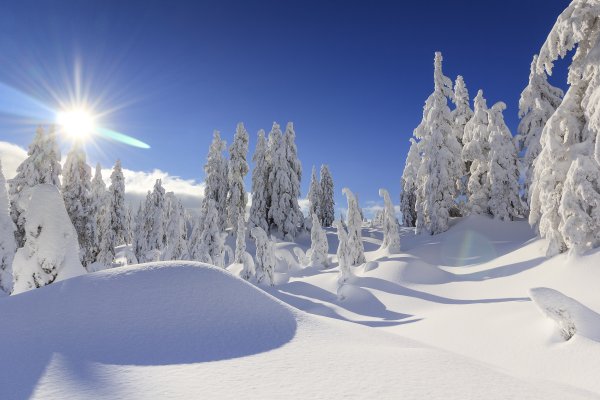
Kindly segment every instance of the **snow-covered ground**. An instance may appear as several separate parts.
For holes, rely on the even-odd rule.
[[[416,236],[406,229],[402,233],[402,253],[391,255],[379,250],[381,230],[365,227],[363,233],[368,264],[354,269],[354,278],[342,290],[345,300],[340,301],[337,292],[336,233],[327,231],[331,266],[327,269],[299,267],[292,256],[294,246],[307,250],[310,240],[305,234],[296,243],[278,243],[277,286],[258,288],[237,277],[240,265],[230,266],[231,273],[203,264],[188,262],[166,262],[124,267],[81,276],[0,300],[0,390],[2,399],[94,398],[129,399],[166,398],[257,398],[508,399],[559,399],[600,398],[599,366],[600,346],[599,252],[575,258],[564,255],[547,260],[544,256],[544,242],[536,239],[526,222],[500,223],[481,216],[457,220],[448,232],[434,236]],[[565,342],[564,326],[574,327],[574,336]],[[248,240],[248,252],[255,251]]]

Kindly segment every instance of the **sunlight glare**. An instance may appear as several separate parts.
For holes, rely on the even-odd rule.
[[[64,111],[57,114],[56,122],[61,128],[63,132],[72,138],[77,139],[83,139],[91,135],[95,128],[95,123],[94,118],[90,113],[83,109],[72,109],[74,110]]]

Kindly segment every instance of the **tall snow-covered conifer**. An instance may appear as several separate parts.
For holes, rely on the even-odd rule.
[[[233,228],[234,232],[237,231],[239,218],[244,219],[247,202],[247,194],[244,185],[244,178],[249,171],[249,167],[246,159],[248,151],[249,134],[244,127],[243,123],[238,123],[232,144],[229,149],[228,185],[229,189],[229,193],[227,201],[227,207],[229,222]]]
[[[417,214],[416,227],[418,233],[436,234],[446,231],[449,226],[450,209],[456,205],[457,183],[461,176],[461,163],[457,156],[460,152],[460,145],[452,129],[451,115],[447,99],[452,97],[451,80],[442,74],[442,54],[436,51],[434,62],[434,91],[426,101],[423,112],[423,120],[415,130],[415,136],[420,139],[419,147],[422,153],[422,157],[417,176],[417,191],[416,208]]]
[[[185,260],[189,258],[189,254],[187,240],[187,230],[185,218],[185,211],[183,206],[173,192],[169,192],[165,194],[165,228],[166,245],[162,259],[165,260]]]
[[[167,244],[167,237],[165,229],[165,213],[166,209],[165,192],[161,179],[157,179],[145,207],[146,217],[146,224],[148,231],[148,240],[146,250],[161,256]]]
[[[357,199],[355,195],[346,187],[342,191],[347,198],[348,206],[347,224],[348,238],[348,246],[347,246],[350,265],[359,265],[365,263],[366,259],[364,253],[364,246],[362,240],[362,219]]]
[[[454,87],[453,102],[456,107],[451,113],[452,117],[452,128],[455,136],[460,144],[460,152],[454,156],[459,160],[462,161],[462,151],[464,131],[466,123],[473,117],[473,111],[470,106],[469,101],[469,94],[465,83],[463,77],[459,75],[456,79]],[[465,198],[467,187],[467,163],[461,162],[459,169],[462,175],[458,184],[458,195],[460,196],[461,200]]]
[[[227,213],[226,209],[228,189],[228,182],[227,161],[223,154],[226,147],[226,142],[221,139],[219,131],[214,131],[212,141],[204,168],[205,174],[205,184],[203,204],[201,214],[203,219],[208,210],[208,202],[212,200],[216,209],[219,231],[224,232],[226,227]]]
[[[321,213],[320,208],[321,188],[319,180],[317,176],[316,169],[313,165],[312,171],[311,178],[308,195],[309,207],[309,215],[311,219],[313,214],[317,215],[320,219]]]
[[[320,222],[323,227],[328,227],[332,226],[335,216],[334,186],[333,178],[329,170],[328,165],[321,165],[320,174],[320,200],[319,198]]]
[[[113,248],[113,255],[114,253],[114,247],[125,243],[126,233],[126,224],[127,212],[125,204],[125,181],[121,165],[121,161],[117,159],[110,177],[110,184],[108,189],[110,204],[110,230],[109,235],[112,236],[109,240]]]
[[[419,144],[414,138],[410,138],[411,145],[407,156],[401,182],[402,189],[401,196],[401,209],[403,225],[407,227],[414,227],[416,223],[416,202],[417,180],[418,172],[421,161],[419,151]]]
[[[267,232],[269,227],[268,220],[268,203],[269,195],[268,184],[269,166],[267,158],[267,143],[264,134],[264,130],[258,131],[258,141],[252,159],[254,166],[252,174],[252,202],[249,214],[249,223],[250,227],[259,227]]]

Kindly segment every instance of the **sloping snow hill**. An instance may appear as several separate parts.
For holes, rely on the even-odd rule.
[[[354,324],[310,315],[292,308],[226,271],[198,263],[174,263],[147,264],[104,271],[70,279],[25,293],[0,299],[0,312],[3,322],[0,328],[0,398],[7,399],[107,398],[111,399],[188,398],[302,398],[503,399],[507,398],[538,399],[592,398],[586,393],[547,383],[527,382],[500,372],[486,365],[391,334]]]

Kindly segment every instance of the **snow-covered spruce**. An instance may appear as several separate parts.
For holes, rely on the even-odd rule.
[[[229,149],[228,180],[228,186],[229,192],[227,200],[227,212],[230,226],[232,227],[234,232],[237,231],[238,223],[238,219],[243,219],[246,211],[246,207],[248,199],[244,184],[244,179],[250,169],[246,159],[248,151],[249,136],[242,122],[238,123],[232,144]]]
[[[338,295],[342,301],[343,297],[341,293],[341,289],[351,276],[352,254],[351,256],[352,251],[349,247],[349,237],[346,228],[341,220],[336,220],[333,224],[337,231],[338,241],[337,255],[338,261],[338,267],[339,271],[338,276]]]
[[[418,171],[421,160],[419,152],[419,144],[414,138],[410,138],[410,146],[402,176],[401,184],[402,188],[401,197],[401,202],[400,206],[402,217],[402,222],[405,227],[414,227],[416,223],[416,202],[417,180]]]
[[[184,260],[189,259],[189,254],[187,240],[187,228],[185,218],[185,211],[183,206],[173,192],[168,192],[165,196],[166,205],[165,214],[165,230],[166,246],[163,252],[162,260]]]
[[[201,213],[203,218],[207,211],[209,201],[212,200],[216,208],[218,224],[218,230],[224,233],[226,226],[227,214],[226,210],[228,187],[228,172],[227,161],[223,154],[226,147],[226,142],[221,139],[219,131],[214,131],[212,140],[204,169],[205,175],[205,182],[204,195]]]
[[[416,223],[417,233],[437,234],[446,231],[449,226],[450,209],[456,206],[455,199],[457,191],[457,183],[462,176],[462,164],[459,157],[460,151],[460,145],[452,130],[451,114],[448,105],[448,98],[452,98],[452,81],[442,74],[442,54],[436,51],[434,62],[434,91],[425,102],[422,121],[415,130],[414,135],[420,140],[419,147],[422,157],[417,176]]]
[[[522,167],[524,170],[523,195],[527,206],[529,203],[529,191],[531,186],[533,175],[533,165],[541,150],[541,144],[540,140],[543,128],[548,120],[561,103],[563,95],[563,91],[549,84],[547,78],[547,74],[543,71],[538,70],[537,65],[537,55],[534,55],[531,66],[528,84],[522,92],[519,101],[519,114],[520,122],[518,126],[518,135],[514,138],[519,147],[519,152],[524,152],[522,160]]]
[[[12,264],[16,249],[16,243],[14,235],[15,231],[15,226],[9,212],[9,207],[8,194],[6,188],[6,183],[2,169],[2,166],[0,162],[0,289],[9,295],[12,291]]]
[[[488,176],[491,193],[491,195],[488,205],[490,212],[495,218],[505,221],[512,220],[522,214],[522,207],[519,195],[519,182],[518,159],[517,150],[512,140],[512,136],[504,121],[503,111],[507,106],[502,102],[498,102],[491,107],[488,111],[489,130],[490,140],[490,163]]]
[[[465,83],[463,77],[459,75],[455,80],[453,96],[452,100],[455,105],[455,109],[451,112],[452,124],[452,129],[454,134],[461,146],[461,154],[462,152],[463,139],[465,126],[472,117],[473,113],[469,103],[469,94]],[[466,198],[468,176],[466,175],[467,171],[467,164],[463,162],[461,166],[459,167],[462,175],[458,183],[458,195],[461,200]],[[457,157],[462,160],[462,155],[458,153]]]
[[[323,227],[331,227],[335,218],[334,185],[333,179],[328,166],[328,165],[323,164],[320,169],[320,198],[319,202],[320,218],[320,222]]]
[[[539,53],[537,64],[538,74],[545,69],[548,74],[552,73],[553,62],[577,46],[569,70],[568,78],[569,88],[562,102],[545,124],[540,141],[541,151],[534,164],[533,182],[530,193],[531,198],[530,223],[538,228],[540,235],[549,241],[547,253],[551,255],[570,249],[580,251],[600,245],[600,211],[598,179],[598,163],[600,159],[600,109],[597,94],[600,89],[600,18],[598,1],[574,0],[559,17]]]
[[[258,139],[252,159],[254,166],[252,174],[252,201],[249,214],[249,227],[259,227],[265,231],[269,230],[268,217],[268,200],[270,197],[268,187],[269,165],[267,158],[267,145],[264,130],[258,131]]]
[[[379,189],[379,194],[384,200],[384,208],[382,226],[383,224],[383,239],[381,247],[382,249],[386,249],[391,253],[396,253],[400,251],[400,246],[399,225],[395,215],[395,210],[388,191],[385,189]]]
[[[121,161],[117,160],[113,168],[110,178],[110,183],[108,190],[110,203],[110,228],[106,237],[107,243],[105,247],[114,257],[114,248],[119,245],[125,244],[127,233],[127,210],[125,204],[125,182],[121,165]],[[105,258],[108,259],[108,253]]]
[[[220,267],[224,267],[224,250],[225,234],[220,229],[218,212],[214,199],[209,199],[206,203],[204,214],[194,231],[190,246],[190,251],[192,259],[197,261],[209,263]]]
[[[320,206],[321,192],[321,188],[319,180],[317,176],[316,169],[313,165],[312,171],[308,194],[309,208],[309,214],[310,215],[306,216],[312,220],[312,216],[315,215],[320,219],[321,215]]]
[[[251,234],[255,241],[256,245],[256,261],[255,265],[256,269],[256,278],[258,283],[260,283],[266,279],[272,287],[274,284],[274,270],[276,261],[274,251],[274,246],[272,241],[267,236],[264,230],[258,226],[251,229]]]
[[[268,211],[269,220],[282,238],[291,239],[295,237],[299,223],[303,218],[299,208],[298,199],[300,192],[301,166],[296,154],[295,135],[292,123],[288,123],[285,134],[281,135],[279,124],[274,123],[269,137],[271,165],[268,183],[271,191],[270,207]]]
[[[69,216],[77,233],[80,250],[80,260],[85,268],[95,261],[94,248],[94,237],[96,230],[96,225],[95,216],[91,207],[91,169],[87,163],[85,152],[79,143],[75,143],[73,147],[67,156],[63,170],[62,193],[66,209]]]
[[[91,251],[92,255],[92,263],[98,261],[98,256],[100,252],[100,248],[103,238],[107,233],[110,226],[109,215],[109,198],[105,183],[102,176],[101,166],[98,162],[96,166],[94,176],[91,182],[89,211],[92,219],[94,228],[92,238],[93,243]]]
[[[489,167],[489,145],[488,109],[482,90],[479,90],[474,100],[474,115],[465,126],[463,140],[463,145],[462,158],[467,164],[469,168],[467,188],[468,204],[468,209],[470,213],[477,214],[485,214],[489,213],[489,203],[491,190],[488,177]]]
[[[366,260],[364,253],[364,247],[362,241],[362,220],[361,215],[356,197],[347,187],[341,190],[347,198],[348,207],[347,226],[348,237],[347,250],[349,265],[353,266],[363,264]]]
[[[11,216],[16,226],[15,239],[16,237],[18,247],[22,247],[25,239],[25,235],[24,228],[25,222],[21,215],[23,210],[19,208],[21,193],[25,190],[39,184],[51,184],[60,188],[60,181],[59,177],[61,173],[60,155],[60,151],[57,144],[55,131],[53,126],[47,134],[42,127],[38,127],[33,141],[29,146],[28,153],[28,157],[18,166],[16,176],[9,180],[9,196],[11,211]]]
[[[79,259],[79,245],[77,241],[77,235],[64,206],[63,199],[56,185],[42,184],[22,191],[19,207],[23,210],[25,225],[24,224],[25,237],[24,246],[18,249],[13,262],[13,272],[14,280],[13,293],[20,293],[35,288],[44,286],[58,281],[86,273]]]
[[[147,241],[146,252],[157,255],[152,257],[152,261],[157,261],[161,259],[161,256],[167,244],[167,239],[165,229],[165,211],[166,209],[165,194],[161,179],[157,179],[152,191],[147,197],[145,212],[147,235]]]
[[[133,228],[133,236],[132,249],[139,263],[144,262],[144,256],[147,243],[147,237],[148,233],[145,227],[145,210],[144,203],[140,202],[134,219]]]
[[[238,224],[236,232],[236,246],[235,250],[234,263],[244,263],[244,255],[246,252],[246,224],[243,218],[238,218]]]
[[[314,267],[328,267],[328,261],[327,256],[328,252],[328,243],[325,231],[323,229],[320,224],[319,219],[314,212],[312,215],[311,239],[310,256],[310,265]]]

